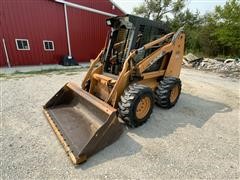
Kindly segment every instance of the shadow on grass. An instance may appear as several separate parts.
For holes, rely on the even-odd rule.
[[[155,107],[151,116],[151,117],[147,123],[140,127],[131,131],[140,136],[147,138],[151,138],[167,136],[173,133],[176,129],[180,127],[184,127],[187,125],[191,125],[200,128],[214,115],[217,113],[223,113],[233,111],[230,107],[226,105],[221,103],[208,100],[195,96],[188,94],[182,93],[178,102],[173,108],[169,109],[163,109],[156,106]]]
[[[131,156],[141,151],[142,147],[142,146],[131,137],[128,134],[126,128],[125,130],[118,140],[116,142],[102,150],[96,154],[90,157],[85,163],[75,166],[76,169],[82,169],[84,170],[98,165],[115,159],[118,158],[129,156]]]
[[[147,123],[138,128],[127,130],[122,134],[118,141],[96,154],[91,157],[87,162],[76,167],[84,170],[111,160],[119,158],[133,155],[141,151],[142,145],[137,142],[131,137],[128,135],[128,131],[142,137],[147,138],[160,138],[165,137],[173,133],[176,129],[180,127],[184,127],[189,124],[194,126],[200,129],[215,113],[223,113],[232,111],[232,109],[224,104],[219,103],[208,100],[188,94],[182,94],[176,106],[168,110],[162,109],[156,106],[155,107],[153,113]]]
[[[88,69],[85,67],[79,67],[77,68],[73,68],[65,69],[67,68],[61,69],[55,68],[49,69],[45,69],[33,71],[21,72],[23,71],[15,71],[15,72],[10,74],[0,73],[0,77],[4,79],[12,79],[30,77],[34,75],[51,75],[55,74],[57,75],[64,74],[69,76],[71,75],[75,75],[80,72],[85,71]]]
[[[18,75],[18,74],[22,75],[23,74],[27,75],[31,74],[34,75],[41,74],[56,73],[60,74],[76,72],[86,70],[86,68],[76,68],[64,69],[60,69],[55,68],[51,69],[44,69],[36,71],[32,71],[24,72],[16,71],[12,74],[14,75]]]

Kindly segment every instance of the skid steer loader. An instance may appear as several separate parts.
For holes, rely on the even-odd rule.
[[[167,33],[167,27],[163,24],[154,22],[150,20],[130,15],[111,18],[106,20],[107,25],[111,27],[111,33],[104,48],[94,60],[91,60],[91,64],[82,82],[81,87],[77,84],[72,82],[68,83],[48,101],[44,107],[44,112],[49,122],[74,164],[78,164],[84,162],[89,157],[118,139],[123,130],[123,122],[132,127],[136,127],[141,125],[146,122],[151,115],[154,103],[163,108],[170,108],[176,104],[181,91],[181,82],[179,78],[184,50],[185,36],[181,27],[176,33]]]

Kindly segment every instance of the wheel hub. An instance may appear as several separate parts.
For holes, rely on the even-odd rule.
[[[170,98],[171,103],[173,103],[177,98],[179,94],[179,86],[176,85],[171,91]]]
[[[148,113],[150,109],[151,105],[151,99],[148,97],[146,96],[142,98],[139,102],[136,109],[136,117],[140,120],[144,118]]]

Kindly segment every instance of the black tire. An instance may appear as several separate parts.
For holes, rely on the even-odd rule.
[[[152,91],[149,87],[139,84],[133,84],[128,87],[124,92],[118,104],[118,110],[120,118],[125,121],[128,126],[133,127],[137,127],[145,123],[149,118],[152,112],[153,107],[154,103],[154,95]],[[147,98],[148,106],[147,110],[142,111],[146,111],[144,117],[140,118],[137,117],[137,108],[140,103],[141,99],[142,100]]]
[[[84,90],[89,91],[91,82],[89,81],[91,80],[87,80],[85,84],[85,86]]]
[[[165,77],[159,84],[155,92],[155,100],[157,105],[163,108],[169,109],[170,108],[174,106],[177,102],[181,93],[181,81],[179,78],[171,77]],[[176,97],[171,101],[170,95],[171,97],[171,92],[172,92],[174,88],[178,88],[178,93]]]

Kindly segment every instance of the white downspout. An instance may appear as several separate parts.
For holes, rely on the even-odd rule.
[[[9,59],[8,53],[5,42],[5,41],[4,37],[2,40],[3,45],[6,58],[7,62],[9,68],[11,68],[11,65]]]
[[[84,6],[74,3],[69,2],[64,0],[55,0],[55,2],[62,3],[70,7],[76,8],[84,10],[95,13],[107,16],[113,17],[117,16],[117,15],[110,13],[102,11],[92,8],[91,8]]]
[[[66,4],[64,4],[64,8],[65,22],[66,30],[67,40],[68,50],[68,54],[69,58],[72,58],[71,47],[70,41],[69,28],[68,17],[67,12],[67,8]]]

